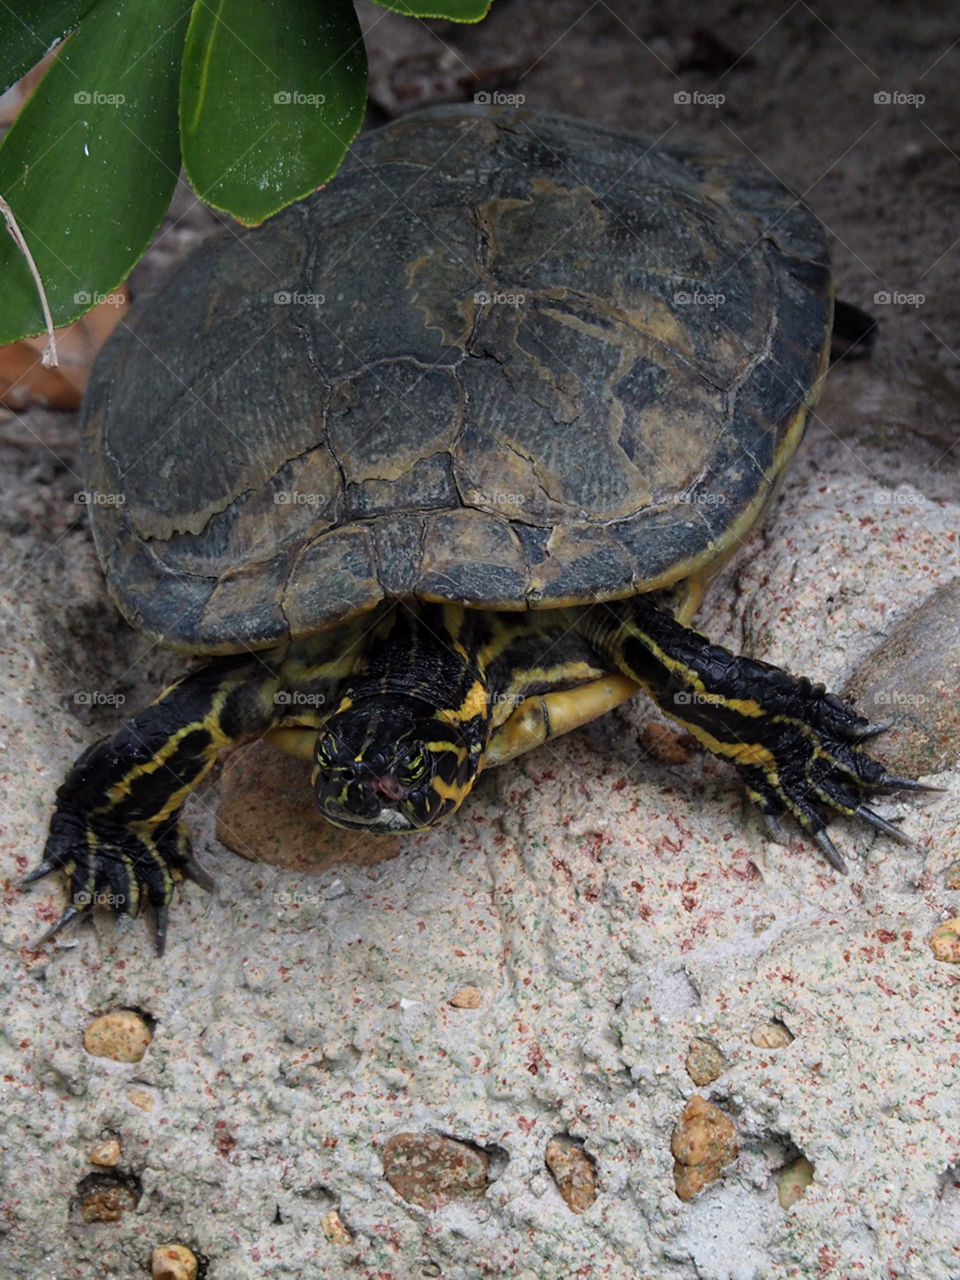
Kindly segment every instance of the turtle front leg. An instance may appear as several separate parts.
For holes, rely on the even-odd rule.
[[[267,654],[218,659],[180,679],[110,738],[101,740],[83,752],[60,787],[42,862],[23,879],[28,884],[56,870],[67,872],[71,901],[58,921],[35,945],[40,945],[94,904],[110,905],[119,913],[135,915],[146,902],[155,909],[158,953],[162,953],[166,938],[167,915],[176,873],[187,873],[209,888],[210,880],[193,860],[187,830],[179,815],[185,799],[213,766],[220,748],[240,738],[266,730],[278,721],[277,693],[280,682]]]
[[[584,614],[583,633],[604,660],[639,683],[666,713],[716,755],[731,761],[743,776],[750,798],[773,820],[788,812],[816,842],[835,869],[845,873],[847,867],[824,829],[832,814],[855,816],[900,841],[904,834],[867,807],[863,798],[871,793],[903,789],[923,789],[920,783],[891,774],[862,748],[862,742],[886,726],[873,725],[824,688],[767,663],[734,654],[682,624],[643,596],[592,608]]]

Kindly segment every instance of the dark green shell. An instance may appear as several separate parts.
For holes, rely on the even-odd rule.
[[[413,115],[359,139],[339,174],[324,190],[252,231],[232,231],[205,244],[132,311],[97,361],[85,404],[86,475],[96,539],[113,594],[130,621],[176,648],[212,653],[273,644],[336,624],[389,598],[422,597],[499,608],[539,607],[631,595],[701,572],[753,523],[800,436],[804,407],[814,396],[830,325],[831,296],[825,239],[817,221],[786,189],[748,160],[653,144],[552,114],[446,106]]]

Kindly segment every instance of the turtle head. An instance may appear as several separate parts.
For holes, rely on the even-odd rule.
[[[417,697],[374,694],[355,700],[346,697],[316,735],[313,782],[318,805],[325,816],[337,826],[381,833],[398,833],[432,826],[457,809],[475,782],[482,754],[482,740],[471,747],[469,728],[450,719]]]

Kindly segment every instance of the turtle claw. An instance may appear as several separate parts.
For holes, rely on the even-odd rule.
[[[857,728],[857,740],[860,741],[873,737],[885,732],[891,728],[895,722],[892,718],[886,721],[866,724]]]
[[[863,804],[859,804],[854,811],[855,815],[875,829],[897,841],[901,844],[910,847],[916,847],[915,842],[908,834]]]
[[[156,953],[158,958],[163,956],[165,949],[167,934],[169,914],[169,908],[167,904],[162,904],[155,909],[155,935]]]
[[[82,910],[71,903],[65,909],[57,921],[42,934],[33,941],[27,944],[26,949],[32,952],[40,950],[76,918],[83,914]],[[38,867],[20,882],[28,883],[38,878]],[[47,874],[45,870],[40,874]]]
[[[26,887],[54,871],[60,869],[60,863],[51,860],[43,859],[37,866],[20,878],[19,883],[19,887]]]
[[[814,833],[813,838],[831,866],[841,874],[847,875],[848,871],[847,864],[823,828]]]

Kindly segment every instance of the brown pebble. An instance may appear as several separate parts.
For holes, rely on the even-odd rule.
[[[431,1210],[457,1199],[481,1196],[485,1190],[488,1160],[485,1154],[464,1143],[448,1138],[426,1133],[401,1133],[390,1138],[384,1147],[382,1157],[385,1176],[399,1196],[409,1202]]]
[[[750,1039],[755,1046],[766,1049],[778,1049],[789,1045],[795,1037],[784,1024],[776,1020],[771,1020],[755,1027],[751,1033]]]
[[[675,1160],[674,1172],[676,1192],[680,1200],[690,1200],[704,1188],[719,1177],[722,1169],[736,1158],[739,1148],[735,1127],[729,1118],[715,1106],[696,1094],[686,1105],[674,1130],[671,1142],[671,1150]]]
[[[118,1222],[125,1211],[136,1207],[136,1198],[131,1190],[122,1186],[111,1186],[86,1196],[80,1204],[80,1212],[85,1222],[91,1223],[102,1222]]]
[[[960,963],[960,917],[955,917],[938,926],[933,932],[930,939],[930,947],[936,959],[949,963]]]
[[[118,1140],[112,1139],[97,1144],[90,1152],[90,1161],[98,1166],[114,1167],[119,1163],[120,1155],[120,1148]]]
[[[151,1264],[152,1280],[196,1280],[198,1269],[197,1259],[190,1249],[181,1244],[166,1244],[153,1249]]]
[[[340,1218],[336,1210],[332,1210],[321,1217],[321,1226],[326,1238],[330,1243],[340,1245],[351,1243],[352,1237]]]
[[[139,1062],[143,1057],[152,1038],[152,1033],[142,1018],[134,1012],[127,1010],[119,1010],[94,1019],[87,1027],[84,1033],[84,1047],[89,1054],[127,1063]]]
[[[690,758],[690,747],[693,742],[691,735],[678,730],[674,727],[654,720],[643,727],[639,737],[640,744],[653,759],[666,763],[679,764],[687,763]]]
[[[804,1195],[808,1186],[812,1184],[815,1170],[813,1164],[805,1157],[801,1156],[780,1171],[777,1177],[779,1203],[784,1210],[789,1209]]]
[[[593,1162],[583,1149],[574,1143],[560,1139],[553,1139],[546,1146],[545,1161],[565,1201],[573,1213],[581,1214],[591,1207],[596,1199],[596,1176]]]
[[[474,1009],[480,1007],[482,1000],[482,990],[475,986],[464,986],[450,999],[449,1004],[458,1008]]]
[[[702,1039],[696,1039],[691,1042],[685,1063],[687,1072],[693,1082],[701,1087],[712,1082],[720,1076],[724,1069],[724,1061],[718,1049],[709,1041]]]
[[[154,1098],[150,1093],[142,1089],[136,1088],[130,1088],[126,1094],[127,1100],[133,1105],[146,1112],[151,1112],[154,1107]]]
[[[960,889],[960,861],[955,861],[947,867],[944,878],[945,888],[953,890]]]

